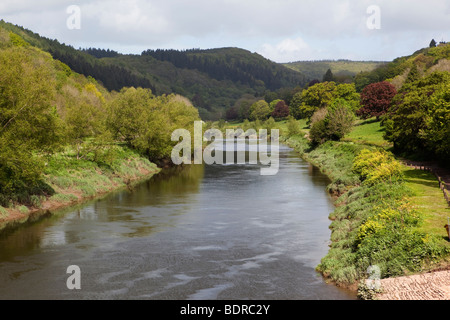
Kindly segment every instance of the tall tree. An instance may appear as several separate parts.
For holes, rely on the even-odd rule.
[[[396,89],[393,85],[386,81],[374,83],[365,87],[361,93],[361,104],[362,106],[357,112],[358,115],[363,118],[377,117],[378,118],[382,115],[386,113],[389,108],[391,104],[392,100],[397,93]]]
[[[281,101],[278,101],[271,115],[272,115],[272,117],[276,119],[280,119],[285,118],[289,116],[289,108],[283,100],[279,100]]]
[[[14,47],[0,51],[0,160],[0,194],[7,194],[33,188],[40,180],[43,167],[43,162],[39,155],[53,150],[60,145],[62,131],[59,117],[54,106],[55,88],[55,82],[50,68],[49,57],[30,48]]]
[[[432,39],[429,45],[430,48],[435,47],[436,47],[437,44],[435,40],[433,39]]]
[[[250,110],[250,120],[266,120],[270,115],[271,111],[268,103],[264,100],[260,100],[251,105]]]
[[[331,70],[332,69],[328,69],[324,75],[323,78],[323,82],[326,82],[335,81],[334,75],[333,74]]]

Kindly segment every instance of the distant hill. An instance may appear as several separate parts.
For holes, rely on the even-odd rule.
[[[369,84],[378,82],[388,80],[398,89],[407,81],[414,81],[434,71],[445,71],[450,72],[450,43],[441,42],[438,46],[430,48],[425,48],[418,50],[411,55],[397,58],[391,62],[381,65],[370,71],[359,73],[355,78],[355,86],[358,91],[360,91]]]
[[[155,85],[156,91],[165,93],[174,92],[188,97],[199,110],[203,118],[219,118],[225,116],[225,110],[234,105],[236,101],[245,95],[262,96],[268,91],[275,91],[279,89],[301,87],[307,84],[307,79],[303,74],[271,61],[258,54],[237,48],[219,48],[203,50],[195,49],[183,51],[171,50],[148,50],[139,55],[120,55],[113,57],[100,59],[107,63],[124,67],[149,79],[151,83]]]
[[[0,20],[0,27],[6,30],[16,33],[27,42],[36,47],[51,54],[53,58],[58,60],[66,64],[74,71],[83,75],[92,77],[99,81],[109,90],[114,90],[118,91],[125,86],[129,86],[149,88],[153,90],[154,87],[147,78],[136,74],[125,68],[104,63],[86,52],[74,49],[73,47],[60,43],[56,40],[52,40],[41,36],[38,34],[24,28]]]
[[[66,64],[77,73],[93,77],[108,89],[118,91],[123,87],[137,87],[150,88],[156,95],[175,93],[189,98],[198,109],[203,119],[218,119],[224,117],[226,110],[235,104],[241,97],[250,95],[261,98],[268,91],[274,91],[286,88],[292,89],[305,86],[308,82],[307,77],[296,71],[262,57],[261,55],[237,48],[226,48],[203,50],[194,49],[185,51],[167,50],[148,50],[139,55],[130,55],[120,54],[114,51],[91,48],[77,50],[71,46],[41,36],[31,31],[0,20],[0,27],[17,34],[30,44],[50,53],[52,57]]]
[[[287,67],[302,73],[310,80],[318,79],[320,82],[329,68],[335,77],[343,79],[350,79],[360,72],[366,72],[371,71],[378,67],[387,63],[384,61],[362,61],[340,60],[322,60],[318,61],[300,61],[283,64]]]

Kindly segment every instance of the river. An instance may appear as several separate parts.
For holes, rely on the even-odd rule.
[[[325,189],[329,182],[328,178],[298,156],[291,148],[281,145],[279,170],[276,175],[260,175],[260,165],[192,165],[165,170],[131,190],[123,190],[77,207],[59,211],[36,222],[23,225],[0,234],[0,299],[122,299],[201,300],[254,299],[290,300],[355,299],[355,294],[325,282],[314,269],[328,250],[330,235],[328,214],[333,211],[333,204]],[[72,275],[66,271],[71,264],[79,267],[81,289],[68,290],[67,280]]]

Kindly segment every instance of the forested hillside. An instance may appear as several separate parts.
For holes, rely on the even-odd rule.
[[[86,52],[74,49],[73,47],[62,44],[57,41],[42,37],[31,31],[15,25],[0,20],[0,27],[6,30],[13,32],[18,35],[31,45],[51,54],[53,58],[59,60],[67,65],[74,71],[83,75],[92,77],[102,83],[105,88],[118,91],[124,87],[132,86],[137,87],[149,88],[155,91],[153,86],[147,78],[136,74],[125,68],[105,63],[94,57]]]
[[[257,54],[239,48],[220,48],[222,49],[199,50],[195,49],[186,51],[168,50],[148,50],[143,52],[141,56],[133,55],[121,55],[103,60],[113,64],[122,66],[149,78],[155,85],[158,92],[174,92],[188,97],[199,110],[201,117],[206,120],[211,119],[217,120],[225,117],[226,110],[233,106],[240,99],[245,96],[262,97],[267,91],[274,91],[286,88],[291,89],[304,86],[307,82],[306,77],[281,65],[268,60]]]
[[[93,77],[109,90],[119,91],[124,87],[137,87],[148,88],[157,94],[180,94],[190,99],[199,110],[202,119],[217,119],[225,117],[226,110],[235,104],[237,100],[247,95],[262,97],[268,91],[274,91],[286,88],[291,89],[304,86],[307,82],[307,78],[303,75],[284,66],[271,61],[255,53],[235,48],[179,51],[173,50],[148,50],[139,55],[120,54],[114,51],[91,48],[82,49],[78,50],[72,47],[44,37],[23,28],[7,23],[2,20],[0,26],[19,35],[26,41],[32,45],[50,53],[53,57],[68,65],[74,72]]]

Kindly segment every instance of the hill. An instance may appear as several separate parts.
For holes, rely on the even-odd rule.
[[[366,72],[374,70],[377,67],[386,63],[382,61],[362,61],[340,60],[322,60],[320,61],[300,61],[283,64],[287,67],[302,73],[310,80],[316,79],[321,81],[325,73],[330,69],[336,78],[349,79],[361,72]]]
[[[360,73],[355,78],[355,84],[357,91],[360,91],[369,84],[378,82],[388,80],[399,90],[406,81],[411,82],[429,74],[435,71],[445,71],[450,72],[450,43],[441,43],[435,47],[423,48],[408,56],[400,57],[393,60],[393,61],[377,67],[374,70]]]
[[[53,58],[67,64],[73,71],[94,78],[102,84],[106,89],[118,91],[123,87],[138,87],[149,88],[156,94],[169,94],[174,93],[182,95],[191,100],[198,109],[203,120],[224,118],[226,110],[235,104],[241,97],[250,95],[261,97],[268,91],[274,91],[285,88],[303,87],[307,82],[307,78],[302,74],[265,58],[258,54],[237,48],[225,48],[202,50],[194,49],[185,51],[167,50],[147,50],[140,55],[122,54],[109,50],[91,48],[78,50],[72,47],[44,37],[27,29],[0,20],[0,27],[17,34],[27,42],[36,47],[51,54]]]
[[[304,86],[307,82],[306,76],[267,59],[258,54],[237,48],[220,48],[203,50],[195,49],[183,51],[171,50],[148,50],[139,55],[120,55],[100,59],[110,64],[122,66],[149,79],[155,86],[157,92],[167,93],[172,92],[188,97],[198,109],[203,119],[218,119],[224,117],[226,109],[232,106],[244,95],[262,96],[268,91],[274,91],[284,88],[292,88]]]

